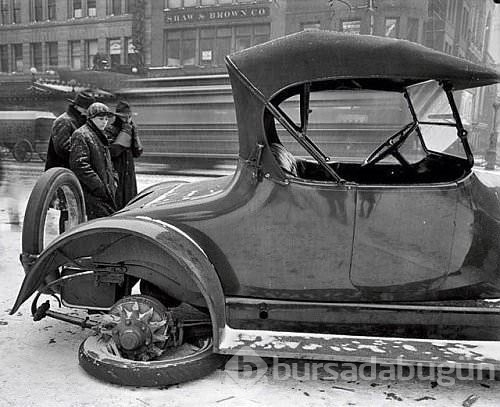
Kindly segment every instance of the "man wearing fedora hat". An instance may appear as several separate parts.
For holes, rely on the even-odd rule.
[[[72,133],[86,122],[86,118],[87,110],[91,104],[95,102],[95,98],[87,91],[82,91],[76,95],[75,100],[67,99],[70,103],[64,113],[57,117],[52,126],[47,155],[45,170],[55,167],[62,167],[69,168],[69,161],[70,139]]]
[[[118,175],[118,185],[115,197],[118,210],[122,208],[137,194],[137,185],[134,159],[139,157],[143,151],[142,145],[135,125],[132,120],[132,112],[129,104],[123,101],[119,101],[116,106],[115,111],[115,120],[107,126],[105,130],[107,135],[110,140],[110,152],[112,159],[114,168]]]

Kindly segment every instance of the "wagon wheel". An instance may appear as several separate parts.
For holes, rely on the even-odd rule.
[[[12,152],[15,159],[20,162],[27,162],[31,160],[33,152],[33,148],[31,143],[28,140],[24,139],[19,141],[15,144],[13,149]]]
[[[101,380],[122,385],[155,387],[176,384],[197,379],[207,375],[222,365],[226,358],[213,352],[213,342],[210,330],[201,335],[185,335],[186,329],[189,325],[189,321],[181,322],[173,311],[166,308],[156,299],[142,295],[131,295],[120,300],[113,306],[101,325],[99,335],[87,338],[81,345],[79,351],[79,361],[84,370],[91,375]],[[206,326],[210,321],[202,321]]]
[[[82,188],[74,173],[68,169],[60,167],[55,167],[43,173],[36,183],[30,195],[25,212],[22,235],[22,247],[23,255],[37,255],[54,239],[61,233],[86,220],[85,205]]]

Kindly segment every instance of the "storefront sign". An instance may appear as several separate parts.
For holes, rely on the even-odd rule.
[[[191,22],[196,23],[206,21],[223,20],[227,20],[247,18],[265,17],[269,16],[269,7],[264,7],[237,8],[227,8],[205,9],[195,9],[188,11],[185,10],[181,11],[172,11],[170,10],[165,12],[165,20],[166,24],[187,23]]]

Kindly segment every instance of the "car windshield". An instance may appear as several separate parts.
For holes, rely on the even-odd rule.
[[[310,94],[307,136],[326,156],[335,161],[362,162],[374,150],[390,137],[414,121],[404,94],[400,92],[349,89],[347,90],[320,90]],[[419,161],[426,156],[426,150],[453,155],[465,158],[463,147],[457,135],[456,124],[445,92],[434,80],[408,88],[408,94],[420,124],[407,138],[399,150],[410,163]],[[297,128],[301,128],[300,95],[295,95],[282,102],[279,106]],[[311,157],[280,124],[276,123],[279,138],[294,155],[310,159]],[[381,162],[396,162],[393,156],[389,155]]]

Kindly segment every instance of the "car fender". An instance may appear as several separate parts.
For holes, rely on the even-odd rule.
[[[79,225],[56,239],[42,252],[25,278],[11,313],[15,313],[24,302],[38,289],[43,285],[46,276],[63,264],[78,265],[78,258],[91,257],[94,262],[124,263],[127,269],[127,274],[150,281],[161,288],[171,287],[173,282],[181,284],[187,297],[192,296],[194,286],[202,296],[210,313],[213,325],[214,343],[218,343],[218,332],[224,328],[225,320],[224,294],[219,278],[212,264],[202,248],[188,235],[177,227],[162,221],[142,216],[132,217],[117,216],[99,219]],[[162,271],[157,267],[138,267],[137,264],[147,261],[151,264],[162,265]],[[174,282],[171,273],[184,276]],[[169,272],[164,271],[165,265],[169,266]]]

